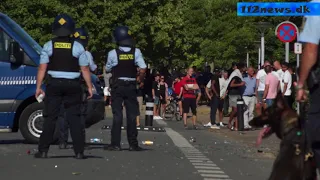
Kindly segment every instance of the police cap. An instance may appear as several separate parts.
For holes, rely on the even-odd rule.
[[[74,33],[73,36],[75,40],[76,41],[80,43],[85,47],[88,45],[89,36],[87,32],[84,28],[76,28]]]
[[[71,17],[69,15],[65,14],[61,14],[57,16],[54,21],[53,24],[52,31],[53,29],[53,34],[57,36],[67,36],[72,35],[75,29],[75,23]]]
[[[130,47],[134,45],[134,42],[131,32],[127,26],[118,26],[114,31],[113,35],[115,40],[118,45],[123,46],[130,46]]]

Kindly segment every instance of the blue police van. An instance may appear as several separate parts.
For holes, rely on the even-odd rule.
[[[0,13],[0,132],[16,132],[19,130],[24,138],[30,143],[37,143],[42,131],[43,119],[42,115],[43,103],[39,103],[34,96],[36,88],[36,84],[37,66],[39,65],[40,55],[42,47],[32,38],[15,22],[5,14]],[[86,127],[89,127],[103,119],[105,114],[105,106],[103,98],[103,92],[101,88],[100,81],[96,76],[92,74],[93,91],[94,95],[88,102],[88,107],[86,119]],[[56,128],[55,139],[57,139],[59,135],[58,128]]]

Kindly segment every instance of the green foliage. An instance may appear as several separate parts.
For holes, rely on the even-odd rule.
[[[78,27],[83,26],[88,30],[91,38],[89,44],[90,49],[93,53],[98,64],[103,64],[106,52],[115,47],[112,41],[112,31],[118,25],[126,25],[130,27],[137,41],[137,45],[142,51],[147,62],[158,68],[170,68],[179,67],[183,68],[194,65],[201,68],[205,62],[209,63],[214,62],[215,66],[228,68],[232,62],[245,61],[247,52],[250,54],[250,64],[256,67],[258,56],[258,50],[255,41],[260,41],[260,34],[258,30],[255,26],[255,22],[264,21],[270,22],[273,25],[265,32],[266,50],[265,59],[274,60],[284,60],[284,44],[277,39],[274,34],[275,27],[281,22],[288,19],[300,26],[302,17],[258,17],[237,17],[236,10],[238,0],[147,0],[128,0],[124,1],[110,0],[16,0],[1,0],[0,7],[0,11],[8,15],[18,23],[37,41],[42,45],[52,37],[51,32],[51,24],[55,16],[60,13],[69,13],[76,21]],[[290,59],[294,59],[293,52]]]

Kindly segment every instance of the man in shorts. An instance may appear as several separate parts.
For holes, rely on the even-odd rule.
[[[183,109],[183,114],[184,126],[187,130],[187,115],[189,112],[190,107],[193,115],[192,117],[193,129],[197,129],[196,124],[196,112],[197,114],[196,107],[197,109],[195,90],[196,90],[200,89],[197,83],[195,78],[192,78],[193,70],[193,68],[189,68],[187,71],[187,75],[181,80],[181,82],[183,86],[183,99],[182,103]]]
[[[265,88],[265,82],[267,74],[264,68],[264,67],[269,66],[271,65],[269,61],[265,61],[265,62],[262,69],[259,70],[256,76],[256,88],[257,88],[256,92],[257,92],[256,96],[257,98],[256,111],[258,115],[261,114],[261,109],[262,109],[264,104],[263,100],[263,96]]]
[[[152,84],[152,94],[154,102],[154,117],[152,118],[157,119],[164,119],[162,118],[161,118],[159,114],[160,98],[160,85],[159,87],[160,74],[156,74],[154,78],[154,80]]]
[[[229,104],[231,108],[232,106],[232,112],[231,112],[228,125],[231,130],[237,130],[238,123],[237,122],[237,114],[236,116],[237,110],[237,100],[242,98],[243,93],[245,85],[244,78],[243,80],[242,73],[243,73],[245,69],[245,65],[242,63],[238,63],[237,67],[231,74],[229,80],[228,86]],[[234,124],[233,126],[232,121],[234,118]]]

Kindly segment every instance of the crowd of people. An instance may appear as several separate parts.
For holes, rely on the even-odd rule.
[[[197,130],[196,122],[197,108],[201,99],[207,102],[210,107],[210,121],[203,126],[215,129],[219,129],[224,126],[223,119],[226,114],[230,115],[227,127],[233,130],[238,130],[237,119],[237,100],[241,99],[245,102],[244,122],[245,130],[253,129],[247,124],[256,114],[260,114],[262,109],[271,106],[279,89],[282,93],[289,107],[293,107],[294,97],[294,93],[293,84],[296,80],[294,70],[292,66],[285,62],[274,61],[272,65],[269,61],[265,61],[261,69],[257,70],[252,67],[247,67],[242,63],[233,63],[230,70],[216,69],[210,74],[210,66],[206,67],[204,72],[196,71],[196,67],[189,68],[183,73],[177,71],[170,73],[161,72],[153,70],[152,74],[148,69],[146,78],[144,82],[144,86],[137,86],[137,92],[140,111],[143,111],[142,107],[146,99],[150,99],[154,104],[153,119],[165,119],[166,106],[172,96],[177,100],[180,115],[183,120],[185,128],[187,128],[187,115],[190,109],[193,115],[192,120],[193,128]],[[108,79],[112,76],[109,72],[104,74],[106,87],[105,90],[105,98],[110,105],[109,100],[111,95],[109,89],[109,83]],[[137,126],[140,126],[140,114],[137,118]],[[232,111],[229,113],[229,108]]]

